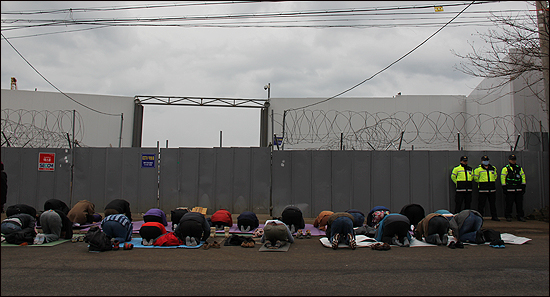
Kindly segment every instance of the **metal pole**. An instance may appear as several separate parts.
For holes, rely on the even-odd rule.
[[[460,151],[461,150],[460,141],[460,132],[457,133],[458,145],[458,150]]]
[[[401,133],[400,143],[399,144],[398,151],[400,151],[402,143],[404,132],[403,130]]]
[[[518,136],[516,140],[515,147],[514,145],[513,151],[516,151],[517,146],[521,135],[519,133]]]
[[[71,167],[70,187],[70,199],[69,204],[70,202],[70,207],[72,208],[73,189],[74,175],[74,163],[75,157],[74,159],[75,141],[75,116],[76,112],[77,111],[73,110],[73,114],[72,133],[72,139],[71,158]]]
[[[170,141],[166,140],[166,148],[168,148],[168,142]]]
[[[121,113],[121,122],[120,129],[119,144],[119,148],[121,147],[122,139],[123,123],[123,113]]]
[[[75,139],[75,112],[77,111],[73,110],[73,117],[72,134],[72,146],[74,149],[75,145],[74,147]]]
[[[543,130],[542,121],[539,121],[540,127],[540,136],[541,152],[545,151],[544,150],[543,134]]]
[[[283,121],[282,138],[282,146],[281,150],[284,150],[285,138],[286,137],[285,132],[285,127],[286,115],[287,111],[285,110],[283,114]]]
[[[275,142],[274,124],[274,113],[272,108],[271,113],[271,120],[272,128],[271,132],[272,136],[272,141]]]
[[[343,148],[343,133],[341,133],[340,144],[340,150],[344,149]]]
[[[220,131],[220,144],[219,146],[221,149],[222,145],[222,131]]]

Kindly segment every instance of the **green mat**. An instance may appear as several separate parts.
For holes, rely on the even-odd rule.
[[[33,247],[49,247],[53,246],[67,242],[70,242],[70,239],[61,239],[53,242],[37,245],[31,244],[33,245],[28,245],[26,246]],[[19,245],[15,244],[11,244],[6,242],[2,242],[1,245],[1,247],[19,247]]]

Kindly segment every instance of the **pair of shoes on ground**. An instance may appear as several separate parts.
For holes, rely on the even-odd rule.
[[[456,242],[452,241],[448,246],[449,248],[453,249],[457,248],[462,249],[464,248],[464,246],[462,242]]]
[[[338,233],[333,236],[332,243],[331,242],[332,249],[336,250],[338,247],[340,236],[340,234]]]
[[[491,242],[489,246],[493,248],[505,248],[504,241],[500,239],[496,239]]]
[[[390,250],[391,248],[391,246],[387,243],[379,242],[372,245],[371,244],[371,249],[376,250]]]
[[[407,237],[406,236],[401,243],[398,239],[399,238],[393,237],[391,241],[391,244],[396,245],[400,247],[410,247],[410,243]]]
[[[297,232],[296,238],[301,239],[305,239],[303,238],[310,239],[311,237],[311,231],[308,229],[304,235],[303,230],[299,229]]]
[[[263,228],[258,228],[253,232],[253,236],[251,237],[257,238],[261,238],[263,236],[264,232]]]
[[[348,235],[349,245],[352,250],[355,250],[357,246],[356,240],[355,239],[353,235],[354,234],[349,233]]]
[[[243,225],[240,226],[240,231],[244,233],[249,232],[251,228],[251,226],[246,226],[246,227]]]
[[[255,246],[255,241],[251,238],[244,241],[241,243],[241,247],[248,248],[254,248]]]
[[[276,244],[272,244],[269,240],[266,244],[266,247],[269,249],[278,249],[283,245],[281,241],[279,240],[278,240],[274,243]]]
[[[84,236],[75,236],[71,238],[71,242],[75,243],[78,242],[83,242],[84,240]]]
[[[185,240],[186,246],[196,246],[198,245],[197,241],[194,237],[186,236]]]
[[[39,234],[38,233],[34,239],[33,244],[42,244],[46,243],[46,238],[44,234],[40,233]]]
[[[142,245],[147,246],[152,246],[154,243],[154,239],[146,240],[147,239],[142,239]]]
[[[492,217],[491,220],[495,221],[499,221],[501,220],[497,217]]]
[[[203,247],[206,250],[210,248],[219,248],[221,247],[220,243],[216,242],[218,241],[212,241],[214,242],[204,244]]]

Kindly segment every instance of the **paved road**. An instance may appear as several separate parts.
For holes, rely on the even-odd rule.
[[[485,221],[484,227],[531,238],[531,242],[521,245],[508,245],[503,249],[497,249],[486,246],[467,246],[463,249],[450,249],[446,247],[425,247],[405,248],[393,247],[388,251],[378,251],[367,248],[333,250],[322,246],[317,236],[310,239],[297,239],[287,252],[258,252],[259,243],[255,249],[223,246],[219,249],[143,249],[123,250],[100,253],[88,253],[86,243],[65,243],[52,247],[4,247],[1,251],[1,295],[111,295],[141,295],[150,296],[173,295],[356,295],[549,295],[549,223],[536,221],[520,222],[499,222]]]

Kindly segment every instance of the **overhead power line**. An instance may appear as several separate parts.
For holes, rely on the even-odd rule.
[[[476,1],[472,1],[471,3],[462,10],[454,17],[450,20],[443,26],[414,48],[401,57],[368,78],[355,85],[350,88],[331,97],[302,107],[289,109],[285,110],[285,112],[299,109],[303,109],[309,107],[325,102],[340,96],[352,90],[370,80],[379,74],[383,72],[406,57],[424,44],[443,29],[457,18],[468,8]]]
[[[74,102],[88,109],[93,111],[104,115],[115,116],[120,116],[123,114],[113,114],[104,112],[97,110],[79,102],[68,95],[62,91],[52,83],[44,76],[26,59],[11,43],[4,35],[0,33],[3,38],[26,63],[38,74],[47,82],[58,91],[65,96]]]

